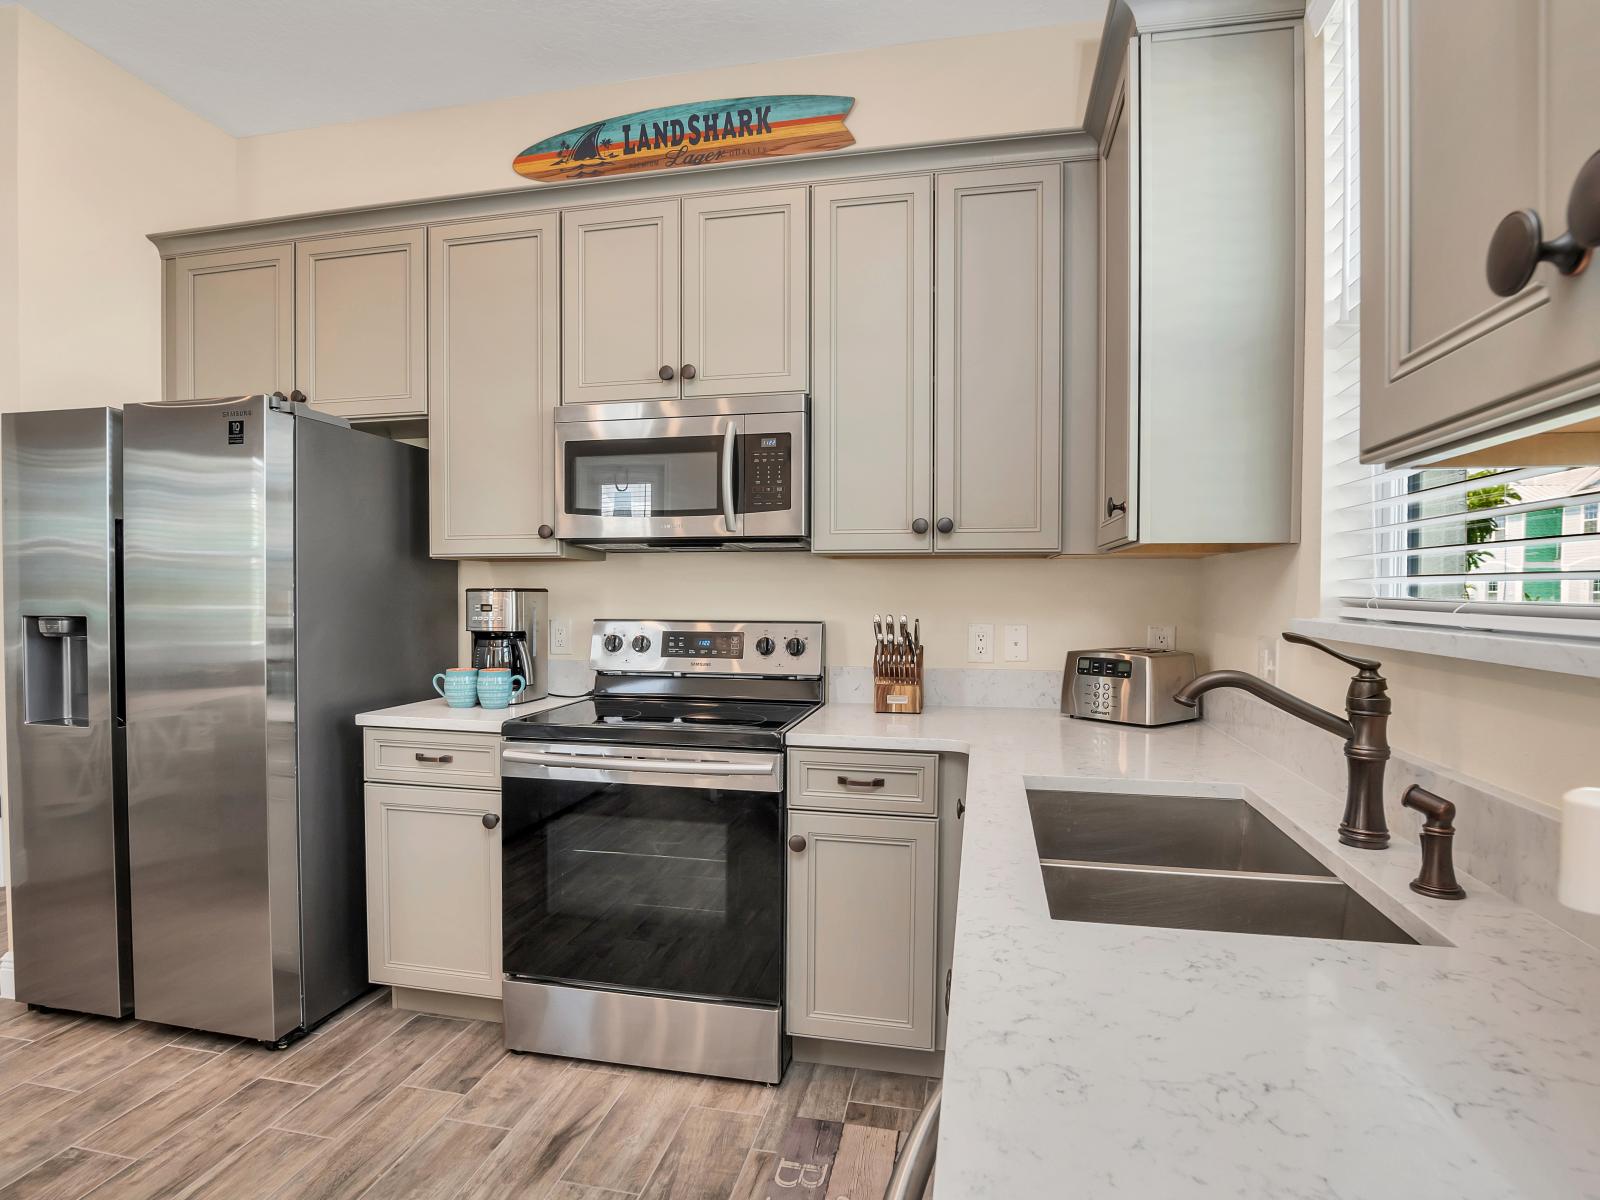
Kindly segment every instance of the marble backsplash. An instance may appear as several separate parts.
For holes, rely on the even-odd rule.
[[[1015,670],[984,668],[929,668],[925,671],[923,703],[925,707],[988,707],[1054,709],[1059,707],[1063,673],[1059,670]],[[874,703],[873,673],[869,667],[836,666],[828,669],[828,700],[837,703]]]
[[[1476,877],[1503,894],[1595,946],[1600,948],[1600,916],[1576,912],[1560,904],[1556,897],[1559,859],[1560,816],[1557,809],[1475,780],[1395,748],[1386,776],[1386,814],[1395,841],[1385,853],[1416,854],[1421,815],[1400,806],[1400,797],[1415,783],[1454,802],[1457,809],[1454,851],[1457,868]],[[1204,698],[1205,720],[1231,736],[1341,799],[1346,791],[1346,766],[1341,741],[1251,697],[1223,690],[1210,693]],[[1328,821],[1337,824],[1341,809],[1333,804]]]

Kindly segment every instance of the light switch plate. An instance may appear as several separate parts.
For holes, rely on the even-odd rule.
[[[967,658],[969,662],[992,662],[994,658],[994,624],[974,624],[968,625],[968,651]]]
[[[1026,661],[1028,657],[1028,630],[1026,624],[1008,624],[1003,627],[1003,656],[1005,661],[1019,662]]]

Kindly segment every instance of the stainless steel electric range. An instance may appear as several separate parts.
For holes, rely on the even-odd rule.
[[[813,622],[595,621],[590,660],[598,675],[592,696],[503,726],[503,986],[506,1044],[511,1049],[777,1083],[789,1057],[782,1010],[784,979],[784,744],[787,731],[821,705],[824,694],[823,625]]]

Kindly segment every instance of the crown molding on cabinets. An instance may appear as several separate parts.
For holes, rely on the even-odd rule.
[[[1307,9],[1306,0],[1110,0],[1084,118],[1084,130],[1102,147],[1129,39],[1134,37],[1172,31],[1193,32],[1210,28],[1283,19],[1302,19]]]
[[[1042,161],[1093,160],[1098,146],[1083,130],[1053,130],[995,137],[884,148],[842,150],[834,153],[685,169],[669,173],[579,181],[556,185],[519,185],[503,190],[300,214],[251,222],[152,233],[148,236],[163,257],[396,227],[502,217],[537,210],[601,205],[668,197],[900,175],[912,172],[1018,165]]]

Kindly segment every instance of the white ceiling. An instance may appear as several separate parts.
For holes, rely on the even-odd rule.
[[[251,135],[534,93],[711,68],[1102,18],[1106,0],[669,0],[192,0],[23,0],[30,9],[203,117],[236,135]]]

